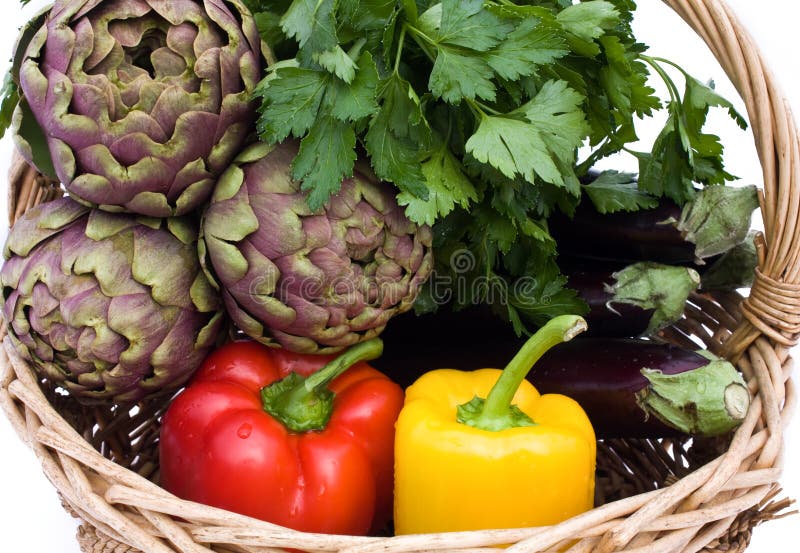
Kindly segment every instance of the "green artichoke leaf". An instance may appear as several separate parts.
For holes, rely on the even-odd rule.
[[[195,344],[197,348],[210,348],[217,344],[217,340],[220,334],[220,328],[222,327],[224,320],[223,314],[221,312],[217,312],[206,325],[198,332]]]
[[[275,145],[264,142],[258,142],[246,148],[235,158],[234,163],[237,165],[242,165],[248,163],[252,163],[264,157],[275,149]],[[220,184],[218,184],[215,193],[214,199],[217,201],[231,197],[239,187],[230,187],[228,192],[220,192]],[[223,196],[217,196],[218,191]],[[239,186],[242,186],[240,181]]]
[[[215,204],[215,209],[223,210],[228,218],[206,218],[204,224],[204,232],[205,236],[227,241],[240,241],[259,229],[259,221],[248,201],[246,190],[241,193]],[[224,188],[229,185],[223,175],[223,179],[218,184]],[[232,168],[230,173],[243,174],[240,168]]]
[[[144,213],[160,213],[167,214],[171,213],[172,209],[169,204],[165,195],[161,193],[149,191],[145,191],[137,194],[128,204],[128,208],[135,212]],[[179,199],[183,204],[188,205],[191,198],[186,198],[184,193]],[[101,206],[106,209],[112,206]]]
[[[192,302],[199,311],[204,313],[217,311],[220,307],[218,298],[218,294],[210,282],[205,273],[201,271],[197,275],[192,283],[189,292]]]
[[[166,224],[168,229],[171,233],[174,236],[184,244],[188,245],[193,243],[197,240],[198,230],[196,226],[191,220],[186,217],[173,217],[166,220]]]
[[[86,206],[73,202],[47,202],[36,207],[30,211],[31,216],[19,220],[15,226],[19,231],[10,234],[4,248],[4,255],[7,260],[12,254],[27,256],[33,248],[59,232],[86,214],[89,210]]]
[[[133,219],[125,217],[119,217],[103,211],[96,210],[91,212],[88,219],[85,233],[87,237],[93,240],[98,241],[104,240],[116,235],[136,224]]]
[[[133,255],[131,263],[132,276],[136,281],[150,287],[153,299],[161,305],[174,305],[183,307],[189,304],[189,297],[187,293],[191,288],[194,275],[185,269],[195,264],[196,253],[172,236],[166,233],[143,232],[133,235]]]
[[[215,188],[212,199],[213,202],[219,202],[229,200],[238,194],[244,182],[244,173],[238,165],[231,165],[221,176]]]
[[[132,279],[130,265],[132,254],[132,247],[127,236],[121,234],[106,240],[89,244],[84,244],[69,255],[64,255],[62,259],[62,269],[65,274],[94,275],[103,293],[111,297],[129,295],[139,295],[145,292],[144,286]]]
[[[230,275],[231,279],[237,281],[244,277],[247,273],[249,265],[248,261],[239,249],[234,245],[224,240],[217,238],[212,235],[206,234],[204,238],[208,249],[214,251],[219,260],[214,262],[217,273],[224,272]]]
[[[158,309],[147,293],[125,297],[115,297],[109,302],[108,313],[108,324],[110,328],[127,339],[129,343],[129,347],[119,355],[120,364],[129,367],[143,364],[147,366],[151,366],[152,343],[162,343],[170,329],[172,320],[176,315],[177,309],[166,308]]]

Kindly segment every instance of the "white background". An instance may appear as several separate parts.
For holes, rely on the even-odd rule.
[[[79,549],[74,539],[76,524],[61,508],[54,491],[44,476],[35,457],[17,437],[4,417],[0,416],[0,539],[2,551],[17,552],[77,553]],[[754,36],[782,85],[786,95],[796,112],[800,112],[800,75],[797,18],[800,13],[794,0],[728,0]],[[650,54],[674,60],[702,80],[713,79],[724,96],[736,102],[743,114],[744,110],[730,84],[701,41],[661,2],[654,0],[640,0],[637,18],[637,38],[651,46]],[[712,128],[722,136],[727,149],[726,163],[729,171],[741,177],[743,183],[761,183],[760,170],[750,134],[740,131],[723,117],[712,118]],[[749,552],[767,553],[799,549],[789,544],[797,537],[792,530],[800,519],[792,517],[763,525],[756,530]],[[5,0],[0,24],[0,72],[9,57],[17,28],[45,3],[41,0],[34,0],[23,10],[15,0]],[[783,486],[790,497],[800,498],[800,430],[795,423],[789,428]],[[11,150],[10,140],[6,136],[0,143],[0,175],[5,175]],[[635,170],[635,166],[626,167],[627,160],[614,160],[615,167]],[[5,214],[5,194],[0,192],[0,213]],[[7,231],[0,226],[0,238]]]

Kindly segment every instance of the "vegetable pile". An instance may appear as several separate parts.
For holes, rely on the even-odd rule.
[[[630,28],[635,5],[631,0],[379,0],[58,0],[22,29],[0,103],[1,131],[12,130],[17,148],[38,171],[61,182],[69,197],[30,209],[13,228],[4,251],[1,306],[12,344],[48,384],[85,403],[113,403],[127,408],[158,396],[168,403],[160,438],[161,484],[176,495],[305,531],[359,534],[393,531],[401,533],[552,524],[592,507],[597,437],[726,436],[743,420],[751,397],[739,372],[726,361],[664,344],[662,330],[680,320],[693,294],[748,285],[757,261],[750,219],[759,204],[756,186],[728,186],[720,138],[703,130],[710,108],[724,108],[743,129],[746,124],[729,101],[670,61],[649,55]],[[638,122],[666,110],[666,123],[649,151],[634,150]],[[612,154],[636,157],[639,175],[592,169]],[[505,370],[423,372],[435,366],[503,366]],[[663,80],[669,97],[658,98],[649,78]]]

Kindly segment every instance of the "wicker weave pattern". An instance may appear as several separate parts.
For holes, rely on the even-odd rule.
[[[682,323],[665,331],[663,337],[677,344],[694,345],[691,336],[738,363],[755,398],[744,424],[728,443],[603,443],[600,448],[598,485],[602,506],[553,527],[384,538],[304,534],[224,511],[176,499],[157,486],[157,407],[144,405],[134,412],[80,408],[59,397],[47,397],[29,367],[13,353],[7,342],[0,350],[0,404],[20,436],[35,451],[48,478],[59,491],[67,507],[85,522],[77,538],[85,553],[195,553],[206,552],[265,553],[285,548],[356,553],[382,553],[416,551],[497,551],[490,546],[511,543],[510,552],[567,551],[571,553],[626,551],[630,553],[743,551],[754,525],[787,507],[786,503],[772,500],[783,465],[783,432],[796,405],[796,391],[789,377],[792,365],[788,349],[797,342],[800,329],[800,146],[792,114],[748,34],[721,0],[665,0],[706,41],[746,102],[764,174],[764,193],[760,201],[766,229],[758,244],[760,268],[750,297],[742,302],[735,294],[716,297],[694,296]],[[30,207],[59,194],[58,188],[20,165],[11,176],[11,221]]]

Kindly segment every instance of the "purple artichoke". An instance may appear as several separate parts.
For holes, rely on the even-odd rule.
[[[92,210],[65,198],[33,208],[12,228],[4,252],[7,261],[0,272],[0,282],[3,288],[2,313],[9,326],[9,338],[19,354],[32,363],[41,375],[83,400],[110,400],[126,403],[181,387],[215,345],[222,321],[222,306],[217,293],[208,282],[197,258],[197,229],[189,221],[179,218],[160,220]]]
[[[411,308],[421,286],[432,272],[431,228],[424,226],[418,227],[407,218],[395,199],[396,191],[364,170],[343,181],[341,189],[320,211],[311,212],[299,183],[290,178],[290,166],[299,149],[295,141],[272,146],[260,143],[246,150],[220,178],[203,221],[200,244],[201,259],[208,259],[219,284],[228,314],[244,333],[266,345],[279,345],[302,353],[331,353],[380,334],[391,317]]]
[[[36,162],[42,172],[49,173],[34,145],[45,139],[52,162],[52,172],[80,202],[111,211],[126,211],[157,217],[186,214],[209,197],[216,179],[238,152],[251,132],[254,114],[251,94],[260,77],[260,38],[253,18],[239,0],[57,0],[46,20],[27,45],[18,73],[23,98],[15,116],[17,145],[29,161]],[[44,135],[37,137],[27,117],[34,116]]]

